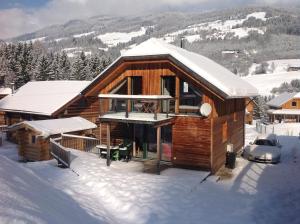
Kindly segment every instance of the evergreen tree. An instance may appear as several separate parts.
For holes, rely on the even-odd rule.
[[[78,57],[77,58],[73,64],[72,69],[72,73],[73,77],[77,80],[86,80],[90,75],[90,73],[88,65],[88,61],[84,53],[85,52],[81,52],[80,56]]]
[[[48,80],[51,74],[51,72],[49,60],[46,55],[42,55],[39,61],[38,62],[35,73],[35,80],[39,81],[43,81]]]
[[[71,73],[71,64],[65,51],[64,50],[60,56],[59,63],[59,69],[60,79],[66,80],[69,79],[75,79],[75,77],[70,77],[72,76]]]

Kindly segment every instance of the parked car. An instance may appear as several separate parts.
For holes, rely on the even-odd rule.
[[[254,161],[268,163],[276,163],[280,162],[281,152],[281,146],[278,140],[276,135],[272,134],[273,135],[263,136],[257,137],[255,141],[244,148],[243,153],[243,157],[251,161]]]

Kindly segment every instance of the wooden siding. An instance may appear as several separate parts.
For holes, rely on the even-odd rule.
[[[296,99],[292,99],[282,105],[282,109],[300,109],[300,98],[294,98]],[[296,106],[292,106],[292,102],[296,102]]]
[[[173,164],[176,165],[196,168],[196,167],[205,169],[209,170],[211,165],[210,162],[210,156],[211,134],[211,124],[210,119],[203,119],[199,117],[183,116],[177,116],[174,124],[172,128],[173,149],[172,160]]]
[[[225,164],[226,156],[226,148],[229,143],[233,144],[234,150],[236,152],[240,150],[244,145],[244,134],[245,130],[244,126],[245,112],[245,103],[244,99],[235,99],[231,100],[228,100],[223,103],[220,102],[217,104],[218,108],[218,112],[220,116],[213,118],[212,135],[213,142],[212,143],[212,162],[213,166],[212,167],[212,171],[215,172]],[[223,141],[222,137],[223,133],[223,126],[227,121],[227,140]],[[235,121],[234,116],[236,119]]]
[[[49,146],[49,141],[48,139],[36,138],[36,143],[31,143],[31,136],[33,135],[35,136],[39,134],[32,131],[21,129],[17,131],[17,132],[19,143],[19,155],[24,159],[30,161],[37,161],[48,160],[50,159]]]

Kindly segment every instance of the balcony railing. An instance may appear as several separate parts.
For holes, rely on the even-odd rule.
[[[170,103],[174,100],[172,96],[166,95],[130,95],[108,94],[100,94],[99,97],[102,108],[100,113],[100,117],[105,114],[114,113],[118,113],[123,112],[125,118],[129,118],[131,113],[135,113],[135,115],[140,114],[138,115],[145,114],[153,114],[153,119],[156,120],[164,114],[167,119],[170,112],[170,105],[175,105]]]

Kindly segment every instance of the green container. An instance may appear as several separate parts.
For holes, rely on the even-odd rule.
[[[147,159],[148,155],[147,156],[148,152],[148,144],[147,143],[143,143],[143,147],[142,145],[143,149],[143,159]]]

